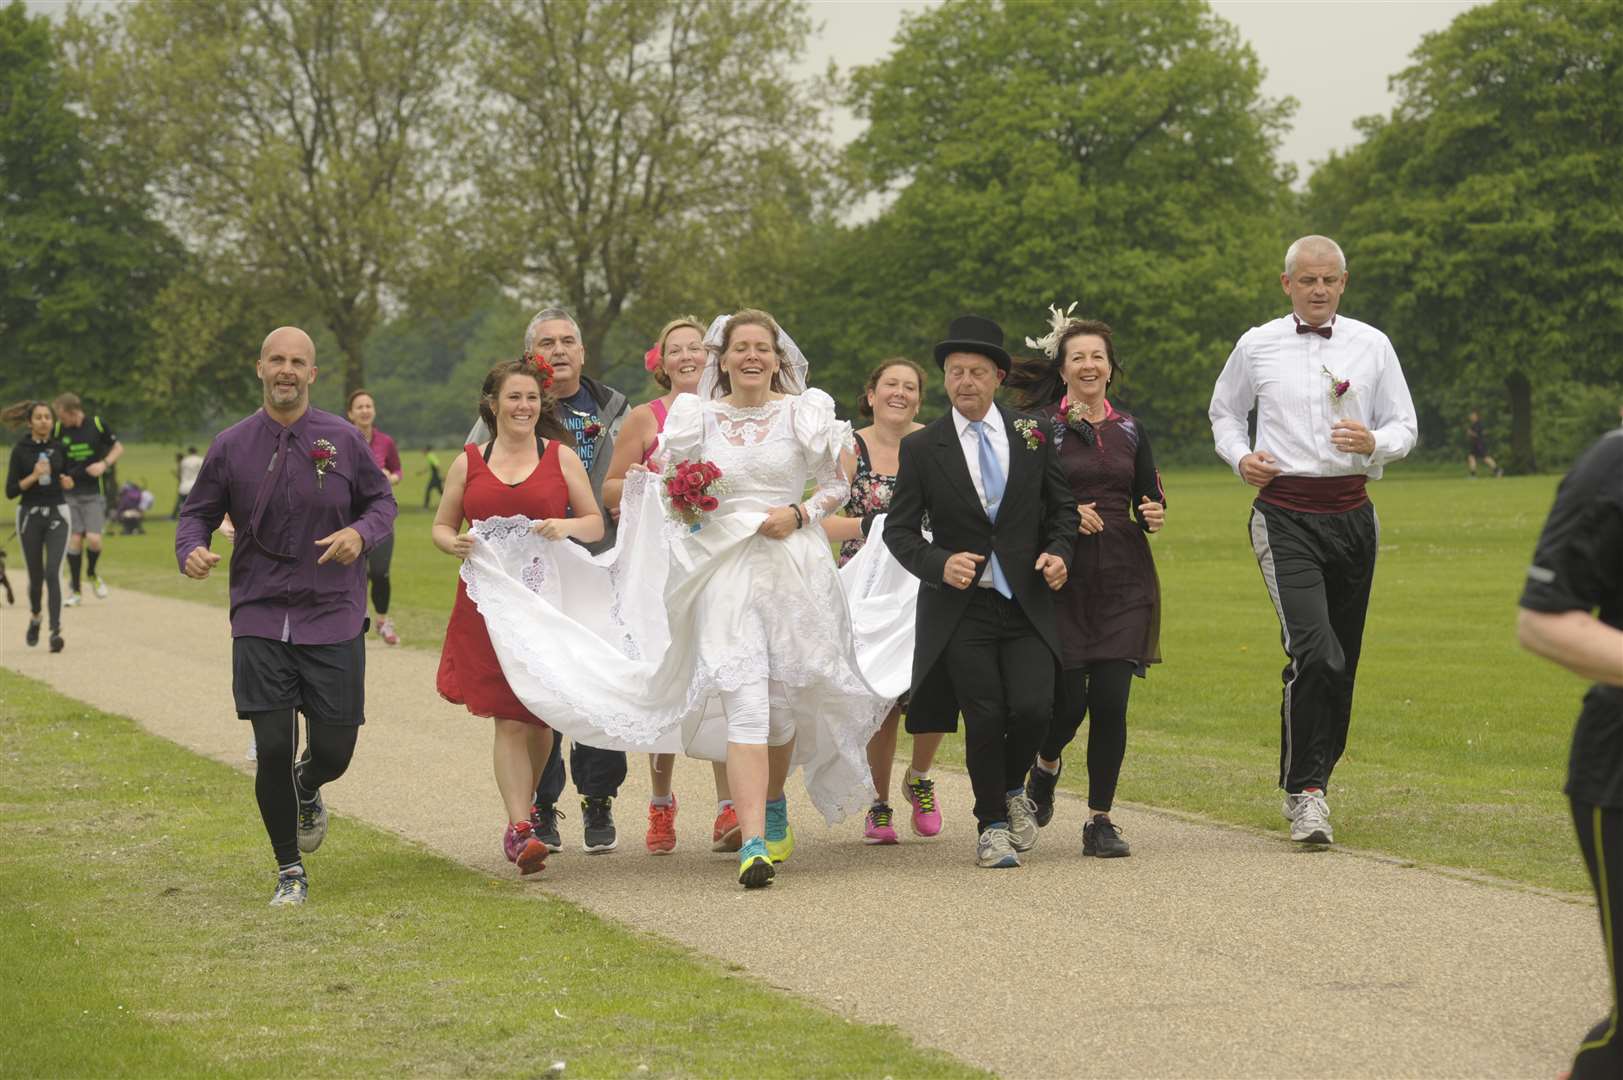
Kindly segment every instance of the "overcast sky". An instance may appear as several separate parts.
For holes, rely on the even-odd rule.
[[[1297,163],[1300,182],[1334,149],[1344,149],[1359,141],[1352,121],[1363,115],[1388,112],[1395,102],[1387,87],[1389,78],[1408,65],[1408,57],[1425,33],[1442,29],[1478,0],[1210,0],[1217,14],[1235,24],[1254,50],[1266,72],[1264,94],[1269,97],[1295,96],[1299,103],[1292,131],[1283,139],[1281,158]],[[810,0],[814,18],[823,25],[802,66],[806,74],[821,72],[832,59],[842,70],[881,59],[888,53],[904,13],[925,10],[934,0]],[[843,112],[835,118],[835,135],[844,143],[861,131],[855,118]],[[26,0],[30,10],[58,13],[66,7],[65,0]],[[1155,0],[1120,0],[1147,4]],[[109,0],[90,0],[95,7]]]
[[[1305,181],[1313,163],[1324,160],[1332,150],[1345,149],[1359,141],[1352,121],[1363,115],[1389,112],[1395,100],[1388,90],[1388,79],[1408,65],[1408,57],[1424,34],[1445,28],[1459,13],[1475,5],[1475,0],[1210,0],[1215,13],[1237,26],[1265,69],[1264,95],[1271,98],[1293,95],[1299,102],[1292,131],[1284,138],[1280,157],[1297,164],[1300,181]],[[905,13],[923,11],[931,0],[812,0],[813,17],[824,25],[805,62],[807,72],[821,71],[832,58],[843,70],[884,58]],[[835,120],[835,135],[845,142],[860,133],[860,124],[847,113]]]

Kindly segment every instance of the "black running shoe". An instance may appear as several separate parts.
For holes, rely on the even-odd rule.
[[[1083,827],[1083,855],[1104,858],[1126,857],[1130,855],[1130,846],[1121,837],[1121,830],[1110,821],[1108,815],[1096,813]]]
[[[1040,768],[1034,763],[1030,768],[1025,786],[1025,793],[1036,806],[1035,819],[1038,827],[1045,827],[1051,821],[1054,811],[1054,795],[1059,774],[1063,769],[1062,763],[1059,770],[1051,774]]]
[[[40,639],[41,628],[41,624],[39,620],[31,620],[27,628],[25,635],[25,642],[27,646],[32,647],[37,646]]]
[[[553,805],[540,806],[532,804],[530,819],[532,826],[532,835],[546,846],[549,853],[558,853],[563,849],[558,822],[565,815]]]
[[[604,853],[614,850],[617,845],[617,834],[612,815],[612,797],[606,796],[582,797],[581,803],[583,818],[583,849],[588,853]]]
[[[64,640],[59,631],[54,630],[50,632],[49,641],[49,651],[52,653],[60,653],[63,649],[65,645]]]

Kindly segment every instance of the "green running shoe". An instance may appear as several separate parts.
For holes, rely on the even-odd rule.
[[[794,851],[794,835],[788,823],[786,798],[781,797],[776,800],[769,800],[765,806],[765,843],[768,854],[774,863],[784,863]]]

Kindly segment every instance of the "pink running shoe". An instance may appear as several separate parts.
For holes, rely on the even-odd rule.
[[[509,825],[504,833],[503,846],[504,853],[509,860],[517,865],[522,875],[529,875],[542,871],[548,854],[548,848],[533,835],[533,828],[529,820]]]
[[[907,777],[904,782],[904,793],[912,808],[911,819],[912,832],[921,837],[934,837],[940,833],[942,826],[942,816],[936,803],[933,780],[926,776],[919,778]]]
[[[876,802],[870,808],[865,817],[864,842],[870,845],[893,845],[898,843],[898,835],[892,824],[893,810],[887,803]]]
[[[399,645],[400,639],[396,631],[392,620],[386,617],[381,617],[378,626],[378,632],[383,641],[390,646]]]

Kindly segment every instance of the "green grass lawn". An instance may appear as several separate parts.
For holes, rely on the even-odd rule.
[[[0,1014],[9,1018],[0,1072],[10,1076],[542,1075],[561,1060],[568,1076],[722,1076],[980,1076],[944,1054],[919,1049],[894,1028],[855,1024],[648,936],[630,932],[513,881],[488,878],[367,825],[343,821],[344,858],[321,865],[313,881],[314,902],[301,909],[270,909],[265,841],[252,811],[252,779],[0,668],[0,754],[7,778],[0,799],[0,967]]]
[[[1578,680],[1518,649],[1512,629],[1522,577],[1557,481],[1554,476],[1468,481],[1459,473],[1398,464],[1373,490],[1382,523],[1382,547],[1366,635],[1349,750],[1336,773],[1331,799],[1340,843],[1575,891],[1586,889],[1560,795],[1568,739],[1583,688]],[[1163,588],[1163,663],[1134,688],[1128,755],[1119,797],[1272,830],[1282,829],[1276,791],[1281,653],[1277,624],[1252,556],[1246,526],[1251,492],[1224,470],[1175,470],[1166,476],[1170,504],[1167,530],[1152,540]],[[400,516],[393,572],[396,617],[408,646],[437,649],[454,595],[456,565],[428,542],[429,514],[420,509],[424,473],[420,453],[409,455],[403,490],[411,507]],[[111,585],[224,604],[224,575],[205,583],[187,582],[174,571],[171,525],[157,521],[145,537],[112,538],[103,566]],[[125,477],[147,476],[167,512],[174,486],[158,487],[173,450],[134,446],[121,469]],[[1078,791],[1086,786],[1082,746],[1077,745],[1061,784]]]

